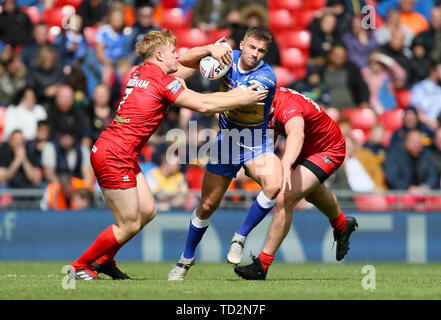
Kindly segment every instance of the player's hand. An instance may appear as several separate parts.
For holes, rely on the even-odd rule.
[[[266,104],[262,101],[267,97],[268,93],[268,90],[262,90],[258,91],[254,90],[259,86],[257,84],[253,84],[253,85],[248,87],[242,86],[233,89],[229,92],[233,92],[233,93],[243,97],[245,101],[245,104],[252,105],[262,105]]]
[[[233,57],[232,58],[232,53],[228,47],[222,45],[216,44],[214,44],[209,46],[210,50],[210,54],[217,60],[218,60],[222,68],[226,66],[231,65]],[[224,37],[223,36],[222,38],[217,41],[219,41],[226,38]]]
[[[292,190],[291,179],[291,166],[287,164],[283,163],[282,164],[282,169],[283,173],[282,184],[281,194],[284,194],[286,190],[286,188],[287,186],[289,191]]]

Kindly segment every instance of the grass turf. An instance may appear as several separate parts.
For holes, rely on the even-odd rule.
[[[63,289],[63,284],[70,284],[60,270],[70,262],[56,261],[46,262],[4,261],[0,263],[0,300],[31,299],[57,299],[61,300],[80,299],[109,299],[184,300],[274,300],[323,299],[441,299],[441,264],[389,264],[371,263],[376,269],[376,290],[366,290],[362,288],[362,279],[367,274],[362,273],[363,264],[348,263],[330,264],[319,263],[293,264],[275,263],[270,269],[266,281],[246,281],[239,278],[234,274],[232,266],[227,264],[196,264],[189,272],[185,281],[179,282],[167,282],[167,275],[174,262],[163,263],[119,262],[120,268],[132,277],[134,281],[114,281],[103,275],[106,281],[75,281],[75,289]]]

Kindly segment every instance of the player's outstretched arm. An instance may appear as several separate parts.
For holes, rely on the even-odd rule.
[[[171,75],[183,79],[187,79],[193,75],[198,69],[200,60],[205,57],[209,55],[213,56],[214,58],[218,60],[222,67],[225,65],[231,65],[233,57],[232,53],[228,47],[214,44],[210,44],[205,46],[195,47],[190,49],[179,57],[179,62],[178,71]],[[223,37],[216,42],[217,43],[225,40],[225,38]]]
[[[248,105],[263,105],[262,99],[265,99],[268,94],[268,90],[257,91],[253,90],[258,86],[254,85],[247,88],[238,88],[225,92],[219,92],[202,94],[189,89],[185,89],[176,100],[175,104],[179,107],[187,108],[191,110],[203,113],[214,113],[221,112]]]

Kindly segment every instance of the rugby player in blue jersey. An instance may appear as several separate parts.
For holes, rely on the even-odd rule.
[[[258,85],[258,89],[270,91],[263,105],[255,105],[239,108],[219,114],[219,124],[220,130],[210,151],[210,156],[203,178],[201,192],[201,199],[191,218],[184,251],[179,260],[169,273],[168,280],[184,280],[189,269],[195,262],[195,250],[208,227],[211,215],[217,210],[226,191],[239,170],[243,167],[248,175],[258,182],[262,189],[251,207],[243,224],[236,232],[232,239],[230,250],[227,256],[228,262],[236,265],[241,261],[243,248],[248,234],[271,210],[274,206],[282,185],[282,168],[280,160],[274,153],[274,140],[268,128],[268,115],[274,96],[276,88],[276,78],[272,69],[263,59],[272,40],[272,36],[266,29],[257,27],[248,30],[240,44],[240,50],[233,50],[233,62],[231,68],[221,79],[221,90],[227,91],[237,87]]]

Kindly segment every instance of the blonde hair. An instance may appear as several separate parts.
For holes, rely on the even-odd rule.
[[[136,43],[136,50],[139,55],[145,59],[148,59],[152,57],[156,51],[162,49],[160,48],[166,47],[169,43],[175,46],[177,42],[176,38],[171,31],[168,29],[163,31],[151,31],[144,36],[141,40]]]

